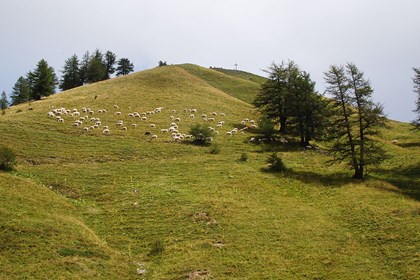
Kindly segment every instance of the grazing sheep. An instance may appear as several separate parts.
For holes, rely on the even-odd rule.
[[[48,112],[47,116],[49,117],[53,117],[56,115],[54,113],[50,111],[51,112]]]
[[[189,117],[190,118],[194,118],[196,116],[194,114],[190,114]]]
[[[129,113],[128,116],[130,117],[134,117],[134,113]]]
[[[202,118],[207,118],[207,115],[206,114],[202,114],[201,117]]]
[[[213,116],[217,116],[217,112],[212,112],[211,115]]]
[[[123,114],[119,111],[114,113],[116,114],[114,115],[119,115],[119,116]]]
[[[159,137],[157,135],[153,135],[152,134],[151,139],[157,139]]]
[[[169,131],[169,129],[161,129],[161,132],[164,133],[168,133]]]
[[[122,127],[121,130],[123,131],[127,131],[129,129],[126,127]]]
[[[110,130],[109,129],[105,129],[101,132],[103,132],[103,134],[109,134],[110,132]]]
[[[62,118],[60,118],[56,120],[59,121],[57,122],[64,123],[64,119]]]
[[[145,116],[141,118],[142,121],[146,121],[147,120],[147,116],[146,118]]]
[[[393,141],[392,139],[392,144],[398,144],[398,140],[394,139]]]
[[[221,114],[219,115],[224,117],[225,115],[225,113],[221,112],[223,113],[219,113]]]
[[[255,124],[255,120],[251,120],[249,121],[251,124]]]
[[[113,105],[113,108],[118,109],[119,109],[119,106],[117,105]]]
[[[107,126],[102,127],[105,129],[109,129],[109,127]]]
[[[228,136],[232,136],[232,132],[231,131],[227,131],[229,132],[226,132],[227,137]]]
[[[151,135],[151,132],[147,131],[143,134],[146,135]]]
[[[140,114],[138,112],[134,112],[134,117],[139,118],[140,118]]]
[[[88,132],[89,131],[89,127],[85,127],[84,126],[83,131]]]
[[[179,122],[180,122],[180,118],[178,117],[179,118],[175,118],[174,121]]]
[[[215,121],[215,118],[207,118],[207,121]]]
[[[258,141],[257,140],[255,137],[251,137],[250,140],[250,142],[254,143]]]
[[[116,126],[122,126],[123,125],[123,121],[122,120],[118,120],[116,123]]]
[[[157,126],[154,124],[149,124],[150,129],[151,128],[155,128]]]
[[[170,116],[170,120],[174,120],[176,118],[174,116]]]
[[[197,111],[198,110],[194,108],[192,109],[191,110],[192,113],[196,113]]]
[[[130,125],[133,127],[134,128],[138,127],[137,126],[137,124],[134,123]]]

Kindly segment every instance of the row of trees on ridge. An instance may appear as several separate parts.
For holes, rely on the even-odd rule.
[[[15,105],[32,100],[38,100],[45,96],[48,96],[54,93],[57,86],[63,91],[87,84],[93,83],[104,80],[110,79],[113,74],[117,76],[126,75],[134,71],[134,67],[128,58],[122,58],[117,61],[116,55],[112,52],[108,51],[104,54],[98,49],[91,54],[87,51],[83,56],[81,62],[75,53],[66,60],[63,67],[61,79],[58,79],[53,68],[49,66],[46,60],[42,59],[37,63],[35,70],[28,72],[26,76],[19,77],[12,90],[11,97],[11,105]]]

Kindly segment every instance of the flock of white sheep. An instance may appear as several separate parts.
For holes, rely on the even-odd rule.
[[[95,110],[84,106],[80,111],[77,109],[53,108],[46,115],[60,123],[65,123],[70,122],[74,128],[81,129],[83,133],[90,133],[94,131],[102,131],[103,134],[110,135],[112,131],[116,131],[125,132],[129,130],[135,130],[139,131],[139,127],[143,128],[142,133],[151,140],[169,135],[171,140],[177,142],[186,139],[192,139],[192,135],[180,132],[181,119],[186,118],[190,119],[190,125],[193,118],[195,123],[202,122],[207,124],[209,130],[213,131],[214,135],[220,135],[219,130],[225,126],[226,114],[222,112],[201,113],[200,117],[196,117],[198,110],[194,108],[179,111],[175,110],[169,110],[170,114],[167,125],[158,125],[152,121],[157,120],[157,115],[164,111],[164,107],[158,107],[150,111],[138,112],[132,112],[129,106],[130,113],[123,113],[119,105],[113,105],[112,109],[108,110],[103,108]],[[247,129],[252,128],[257,128],[256,122],[250,118],[245,118],[240,122],[243,127],[239,129],[237,128],[229,129],[224,132],[227,137],[231,137],[237,133],[244,134]],[[159,119],[159,123],[162,123],[162,119]],[[161,136],[158,136],[159,132]]]

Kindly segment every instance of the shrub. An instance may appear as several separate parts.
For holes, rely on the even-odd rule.
[[[270,156],[267,160],[268,165],[268,169],[269,171],[280,172],[286,171],[286,167],[282,160],[277,154],[278,153],[274,153],[270,155]]]
[[[161,254],[165,249],[164,244],[162,240],[158,240],[154,242],[153,242],[149,254],[148,252],[148,256],[153,256]]]
[[[0,170],[8,171],[12,171],[13,170],[16,163],[15,155],[11,149],[6,147],[0,147]]]
[[[214,135],[213,134],[213,133],[209,128],[204,125],[198,124],[194,125],[190,128],[190,134],[193,136],[194,140],[193,142],[200,145],[204,145],[209,144],[212,140]]]
[[[245,162],[249,160],[248,154],[246,153],[242,153],[240,159],[239,157],[239,161],[244,162]]]

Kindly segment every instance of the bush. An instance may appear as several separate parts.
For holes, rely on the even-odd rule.
[[[149,251],[148,256],[153,256],[161,254],[165,249],[163,241],[159,240],[158,240],[154,242],[153,241],[152,246],[150,252]]]
[[[281,158],[275,153],[273,153],[267,160],[268,165],[268,169],[269,171],[280,172],[286,171],[286,167]]]
[[[6,147],[0,147],[0,170],[8,171],[12,171],[13,170],[16,163],[15,155],[12,150]]]
[[[242,153],[240,158],[239,161],[244,162],[248,161],[249,159],[248,155],[246,154],[248,153]]]
[[[200,145],[204,145],[208,144],[212,141],[214,134],[213,136],[213,131],[212,131],[207,127],[205,125],[197,124],[192,126],[189,133],[193,136],[194,140],[193,142]]]

